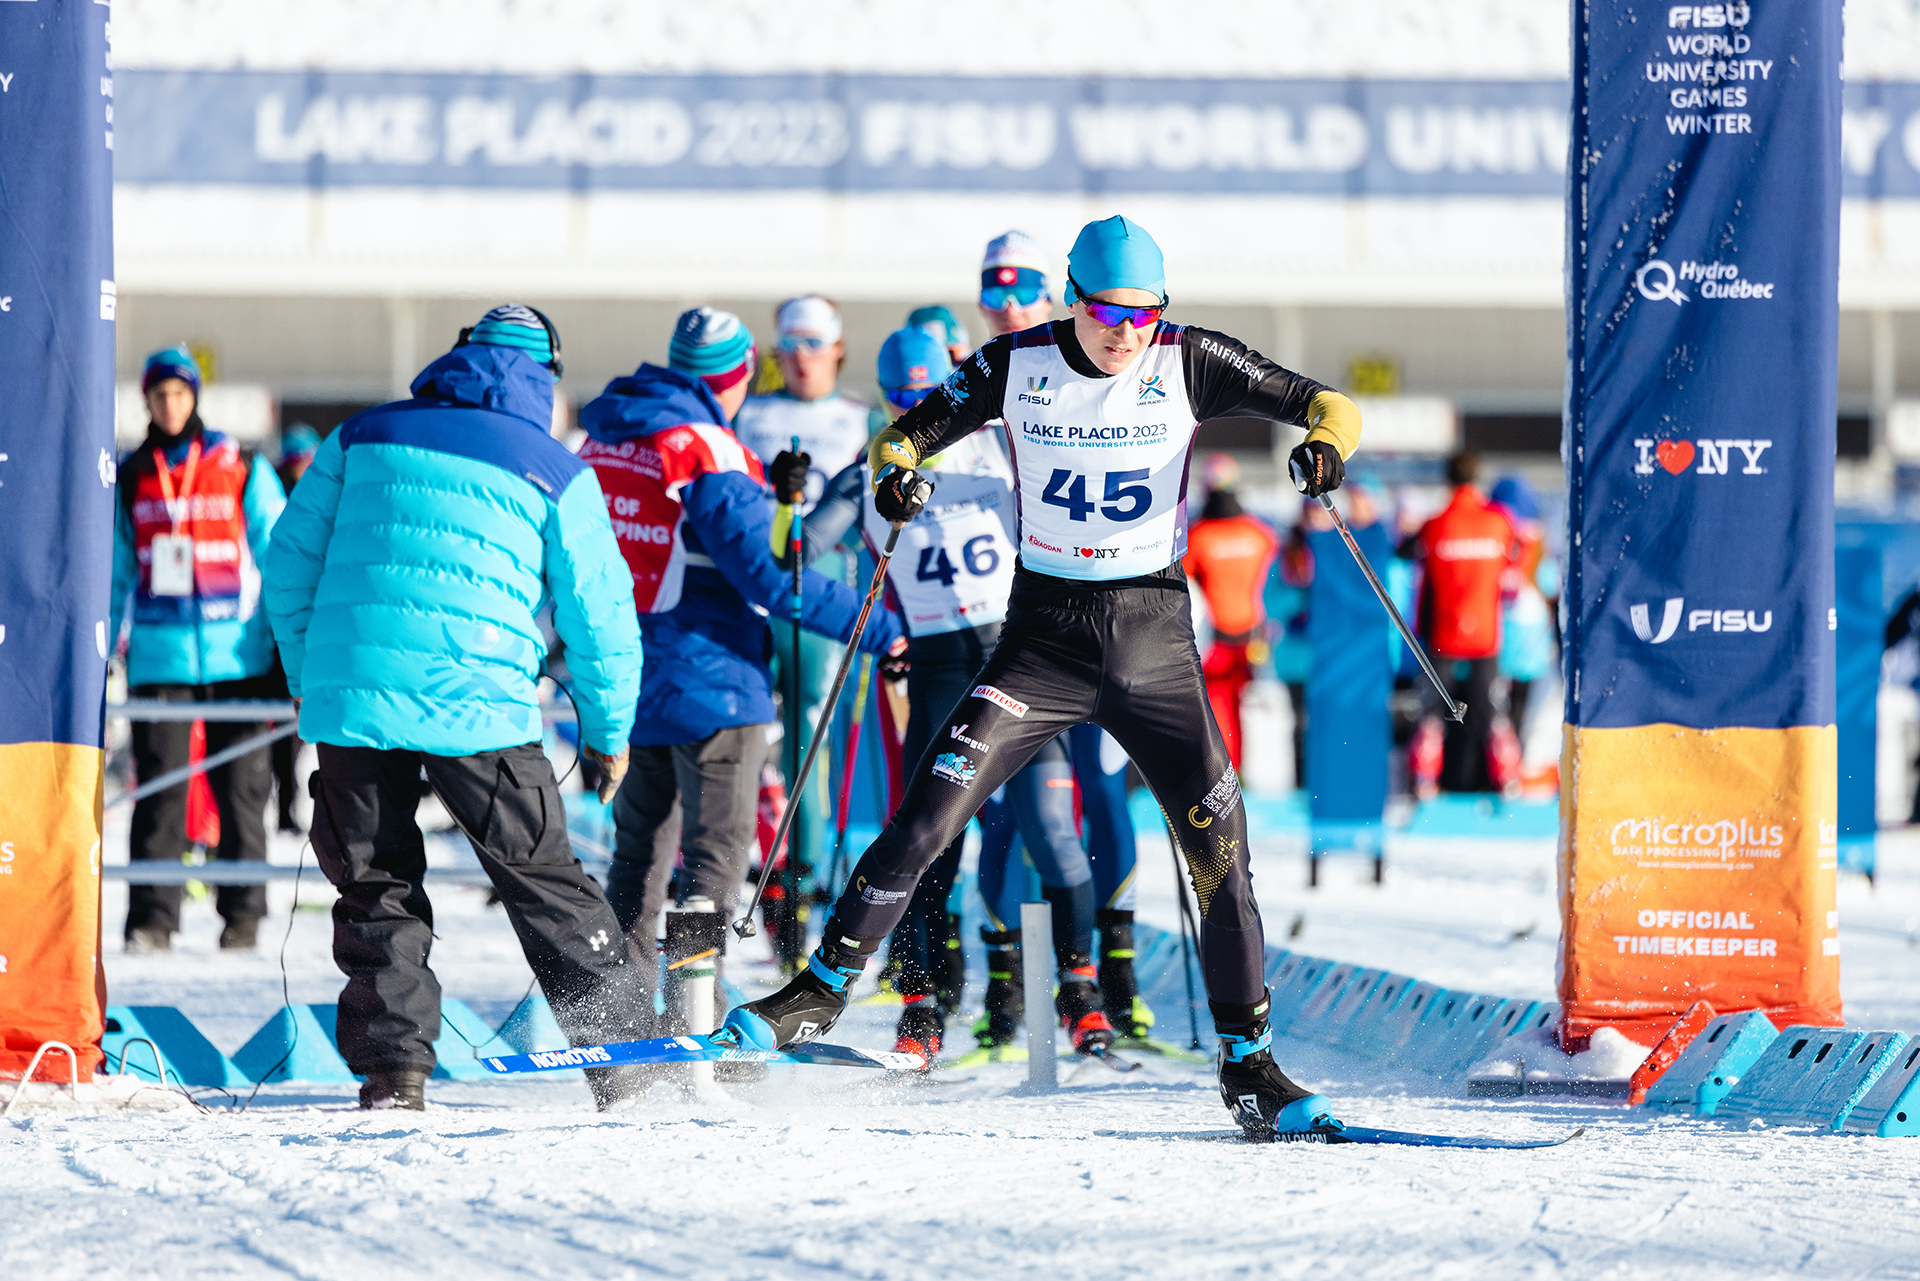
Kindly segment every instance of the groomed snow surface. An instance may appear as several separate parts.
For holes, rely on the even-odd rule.
[[[701,1103],[664,1086],[626,1115],[594,1114],[583,1083],[534,1079],[430,1086],[427,1114],[358,1112],[351,1087],[272,1086],[243,1113],[206,1094],[212,1113],[15,1119],[0,1126],[0,1239],[8,1277],[285,1276],[363,1281],[389,1277],[640,1277],[1219,1276],[1920,1277],[1920,1147],[1911,1142],[1732,1127],[1587,1103],[1465,1101],[1457,1086],[1283,1043],[1283,1061],[1338,1101],[1341,1115],[1357,1125],[1512,1136],[1587,1132],[1568,1146],[1533,1153],[1190,1142],[1229,1125],[1207,1068],[1158,1061],[1125,1078],[1093,1066],[1055,1095],[1026,1094],[1023,1066],[1007,1065],[904,1083],[831,1068],[793,1068]],[[1437,982],[1541,998],[1551,994],[1555,928],[1549,844],[1452,841],[1394,848],[1384,889],[1368,885],[1361,863],[1328,864],[1322,890],[1308,892],[1299,849],[1255,849],[1269,937],[1319,954],[1403,970]],[[253,958],[218,955],[212,907],[193,903],[176,954],[126,958],[117,951],[125,888],[107,889],[108,972],[114,1003],[179,1005],[229,1053],[281,1004],[276,946]],[[1915,935],[1920,926],[1920,841],[1885,841],[1879,887],[1843,877],[1840,904],[1850,1022],[1920,1031]],[[478,891],[444,884],[434,894],[440,938],[432,959],[448,991],[497,1022],[529,981],[504,917]],[[338,991],[324,910],[297,911],[285,955],[293,1001],[333,1001]],[[1164,838],[1142,840],[1142,919],[1172,927],[1171,875]],[[894,1007],[857,1005],[832,1039],[869,1047],[889,1044]],[[757,941],[735,954],[733,976],[757,992],[773,977]],[[288,926],[283,887],[263,938],[277,945]],[[1160,1009],[1162,1031],[1180,1036],[1185,1010]],[[323,907],[328,893],[309,876],[302,900]]]

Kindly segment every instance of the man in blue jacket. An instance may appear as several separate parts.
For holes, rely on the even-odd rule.
[[[268,461],[204,424],[197,409],[202,376],[191,353],[178,346],[156,351],[146,362],[141,385],[151,418],[146,440],[119,465],[109,635],[117,640],[124,620],[131,620],[126,676],[135,697],[177,702],[262,699],[272,696],[273,641],[261,603],[261,562],[285,498]],[[266,859],[265,815],[271,783],[269,752],[263,748],[206,771],[221,823],[216,859]],[[130,854],[134,860],[178,860],[186,849],[187,781],[136,801],[131,821]],[[168,951],[179,922],[181,887],[137,885],[130,890],[125,939],[128,952]],[[137,777],[148,781],[189,762],[190,721],[135,722],[131,738]],[[251,950],[266,906],[265,885],[227,885],[218,890],[222,949]],[[259,723],[213,722],[205,728],[209,756],[264,730]]]
[[[336,960],[348,979],[338,1007],[338,1047],[364,1084],[361,1106],[421,1108],[440,1025],[440,986],[427,964],[434,919],[422,885],[426,855],[414,815],[422,770],[489,874],[558,1021],[575,1045],[646,1036],[652,1019],[642,972],[599,888],[573,858],[553,769],[543,751],[537,688],[547,650],[535,616],[549,600],[574,682],[583,751],[614,781],[624,771],[642,655],[629,582],[594,473],[548,435],[560,346],[549,322],[536,310],[512,304],[494,309],[415,379],[412,397],[352,417],[322,444],[284,514],[268,556],[266,604],[300,714],[300,736],[319,745],[311,839],[322,869],[341,892],[334,909]],[[596,1100],[603,1108],[635,1088],[634,1069],[590,1069]]]
[[[623,927],[634,932],[636,947],[652,942],[678,849],[685,866],[678,901],[705,897],[723,914],[734,906],[754,838],[757,790],[774,712],[768,668],[770,637],[766,616],[790,617],[792,573],[775,559],[769,546],[772,515],[761,461],[734,436],[728,424],[746,395],[755,361],[751,334],[732,314],[699,307],[678,318],[667,369],[644,363],[583,408],[579,419],[589,438],[579,455],[598,472],[631,573],[647,657],[633,733],[634,767],[611,807],[618,839],[607,891]],[[803,628],[833,641],[847,641],[861,602],[848,588],[808,569],[802,589]],[[861,639],[861,650],[879,655],[904,654],[905,640],[896,615],[879,609]],[[805,477],[806,459],[788,456],[796,476]]]

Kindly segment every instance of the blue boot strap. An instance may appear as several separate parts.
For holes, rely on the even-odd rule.
[[[1272,1037],[1270,1028],[1263,1030],[1259,1037],[1255,1039],[1244,1038],[1222,1033],[1220,1037],[1225,1055],[1229,1060],[1240,1061],[1256,1053],[1270,1048]]]
[[[844,971],[830,968],[822,963],[817,951],[808,958],[808,968],[819,980],[836,992],[844,992],[853,979],[859,975],[859,970]]]

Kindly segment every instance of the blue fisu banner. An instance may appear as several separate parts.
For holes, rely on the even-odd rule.
[[[1696,999],[1722,1010],[1765,1009],[1776,1023],[1840,1023],[1836,794],[1834,477],[1842,163],[1841,0],[1741,0],[1716,5],[1575,0],[1573,45],[1576,99],[1569,221],[1567,700],[1559,859],[1561,1040],[1571,1048],[1601,1025],[1631,1028],[1648,1044]]]
[[[1568,90],[1565,82],[1274,81],[768,75],[521,76],[442,74],[130,71],[120,74],[120,181],[332,185],[430,185],[580,189],[822,189],[851,192],[903,190],[1558,196],[1564,187]]]
[[[1836,413],[1840,164],[1839,2],[1608,6],[1609,24],[1631,9],[1636,36],[1576,47],[1589,97],[1575,127],[1574,154],[1587,157],[1569,199],[1569,435],[1568,722],[1593,728],[1669,723],[1698,728],[1830,725],[1834,722],[1833,479]],[[1672,37],[1710,38],[1708,51],[1655,82],[1645,72]],[[1671,87],[1685,76],[1701,99],[1676,131]],[[1700,31],[1697,12],[1715,10],[1742,20]]]
[[[0,1074],[21,1075],[44,1042],[73,1046],[82,1081],[100,1064],[106,977],[99,961],[103,711],[113,504],[114,284],[111,213],[113,106],[106,5],[89,0],[0,3],[0,364],[8,381],[0,403]]]
[[[0,368],[7,369],[7,392],[0,400],[0,700],[0,743],[100,744],[112,534],[115,300],[111,213],[114,102],[105,33],[107,7],[87,0],[0,4],[0,194]]]
[[[456,186],[595,190],[754,189],[1148,192],[1330,195],[1559,197],[1564,189],[1570,85],[1563,81],[1211,80],[750,75],[563,76],[130,70],[117,75],[121,182]],[[1678,138],[1713,113],[1707,107],[1771,84],[1772,59],[1738,57],[1714,43],[1719,29],[1663,29],[1623,77],[1644,96],[1652,128]],[[1920,196],[1920,83],[1865,83],[1846,90],[1845,177],[1848,196]]]

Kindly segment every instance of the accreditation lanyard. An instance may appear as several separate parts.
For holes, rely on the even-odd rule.
[[[150,590],[154,596],[189,596],[193,594],[194,553],[192,535],[180,532],[189,515],[190,500],[202,451],[201,443],[197,438],[190,445],[182,467],[179,493],[175,492],[172,471],[160,450],[155,451],[156,478],[169,516],[171,533],[155,535],[150,544],[151,563]]]

